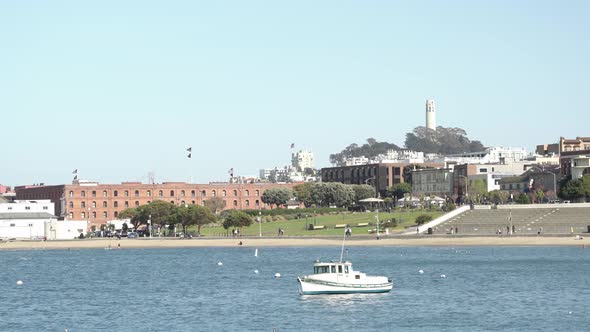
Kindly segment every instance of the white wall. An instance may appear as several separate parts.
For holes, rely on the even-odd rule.
[[[50,221],[47,221],[44,225],[44,233],[48,240],[64,240],[78,238],[81,232],[82,233],[86,234],[87,230],[87,222],[84,220],[61,220],[59,221],[54,219]]]
[[[44,229],[44,222],[49,219],[0,219],[0,238],[4,238],[9,239],[13,238],[20,239],[26,239],[41,238],[45,236]]]

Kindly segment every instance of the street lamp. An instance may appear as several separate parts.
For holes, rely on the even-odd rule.
[[[375,195],[377,195],[377,189],[375,181],[374,180],[377,178],[374,176],[369,178],[365,180],[364,181],[365,185],[368,185],[368,182],[372,180],[373,180],[373,186],[375,187],[375,193],[376,191]]]
[[[259,235],[260,239],[262,237],[261,226],[261,211],[259,211],[257,219],[257,221],[259,224]]]
[[[379,229],[379,224],[378,209],[376,209],[375,213],[375,217],[377,228],[377,240],[381,239],[380,238]]]
[[[464,178],[465,180],[465,190],[464,197],[467,197],[468,195],[468,177],[463,175],[459,175],[460,178]],[[465,204],[465,200],[464,198],[464,202]]]
[[[148,217],[148,229],[150,236],[150,238],[152,238],[153,228],[151,225],[151,213]]]

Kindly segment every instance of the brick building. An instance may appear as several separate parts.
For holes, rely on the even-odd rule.
[[[270,207],[262,202],[261,197],[265,189],[283,187],[292,188],[295,184],[258,183],[254,184],[221,183],[203,184],[191,184],[183,182],[167,182],[159,184],[146,184],[139,182],[124,182],[120,184],[100,184],[96,182],[84,182],[80,181],[72,184],[47,186],[43,185],[35,186],[19,186],[15,188],[17,199],[29,200],[42,199],[50,199],[55,205],[55,213],[60,219],[77,220],[87,220],[89,224],[100,225],[117,218],[119,213],[126,208],[147,204],[155,200],[164,200],[179,206],[192,204],[204,205],[204,201],[212,197],[220,197],[226,201],[226,209],[265,209]]]
[[[414,164],[402,163],[377,163],[361,165],[321,168],[321,177],[323,182],[338,182],[346,184],[368,184],[374,186],[377,192],[384,195],[387,190],[395,184],[401,183],[405,183],[404,174],[404,169],[407,167],[413,168]],[[416,166],[438,168],[445,165],[442,163],[421,163]]]
[[[574,139],[567,139],[561,136],[560,141],[560,159],[561,177],[576,179],[584,175],[590,175],[590,137],[577,137]]]

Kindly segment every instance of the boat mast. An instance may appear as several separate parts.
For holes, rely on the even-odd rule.
[[[341,250],[340,263],[342,263],[344,248],[344,244],[346,237],[346,230],[345,230],[343,238],[342,246]]]

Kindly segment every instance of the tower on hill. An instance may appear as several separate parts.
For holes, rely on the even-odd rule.
[[[434,99],[428,99],[426,102],[426,127],[429,129],[436,130],[436,121],[435,104]]]

